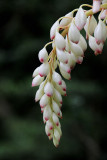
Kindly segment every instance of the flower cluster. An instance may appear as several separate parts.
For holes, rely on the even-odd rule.
[[[84,29],[86,33],[86,38],[88,41],[90,47],[94,52],[95,55],[101,54],[103,49],[104,43],[107,37],[107,29],[106,25],[107,21],[107,0],[93,0],[93,6],[84,4],[78,8],[67,14],[63,17],[59,18],[53,25],[50,30],[50,38],[52,41],[46,44],[43,49],[40,50],[38,55],[39,59],[42,64],[33,71],[33,77],[32,86],[40,86],[36,93],[35,97],[35,101],[39,101],[41,110],[43,114],[43,120],[45,124],[45,129],[46,135],[50,138],[48,139],[53,139],[53,142],[56,147],[58,146],[62,133],[61,129],[61,125],[58,118],[62,118],[62,114],[61,110],[62,104],[62,96],[66,96],[66,86],[65,82],[62,77],[68,80],[72,79],[71,78],[71,70],[75,67],[76,63],[80,64],[83,62],[84,54],[87,48],[87,43],[84,37],[82,35],[80,31]],[[46,47],[50,44],[52,44],[52,50],[49,55]],[[94,13],[98,13],[96,12],[100,12],[98,18],[98,23],[94,16]],[[85,6],[93,8],[89,10],[83,9]],[[58,67],[61,75],[56,70]],[[74,12],[76,13],[74,17]]]

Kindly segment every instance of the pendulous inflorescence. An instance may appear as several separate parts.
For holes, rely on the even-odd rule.
[[[67,14],[63,17],[59,18],[52,26],[50,30],[50,36],[51,42],[47,43],[39,52],[38,56],[40,61],[42,64],[34,70],[33,75],[32,87],[39,86],[39,88],[36,93],[35,98],[35,102],[39,101],[41,110],[43,114],[43,120],[45,124],[45,130],[46,134],[50,140],[53,139],[53,142],[56,147],[58,146],[62,133],[59,118],[62,118],[62,114],[61,110],[62,104],[62,96],[66,96],[66,84],[62,77],[68,80],[72,79],[71,78],[71,70],[75,67],[76,63],[80,64],[83,62],[84,54],[87,48],[87,43],[80,31],[84,29],[86,33],[86,38],[90,47],[94,52],[95,56],[101,54],[103,49],[104,43],[107,37],[107,0],[93,0],[93,5],[83,4],[79,8],[72,11]],[[49,54],[46,47],[51,44],[53,48]],[[99,13],[97,21],[95,18],[94,14],[98,12]],[[92,9],[87,10],[83,9],[84,7],[88,7]],[[60,74],[55,70],[59,67]]]

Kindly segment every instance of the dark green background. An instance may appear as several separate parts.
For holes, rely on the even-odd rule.
[[[107,50],[107,43],[105,43],[103,54],[96,57],[90,49],[86,50],[84,61],[82,65],[76,65],[76,68],[71,72],[72,77],[71,81],[67,82],[67,95],[69,96],[63,98],[63,108],[62,106],[63,118],[61,121],[63,134],[60,142],[60,146],[56,149],[53,145],[51,140],[50,142],[45,134],[41,111],[38,103],[35,104],[34,98],[37,88],[31,88],[32,74],[34,70],[40,63],[38,59],[38,53],[49,40],[50,28],[57,19],[72,10],[79,7],[80,4],[85,3],[91,4],[92,0],[18,0],[0,0],[0,160],[48,160],[59,159],[63,160],[67,159],[78,160],[107,160],[106,146],[107,144],[107,118],[106,114],[107,100]]]

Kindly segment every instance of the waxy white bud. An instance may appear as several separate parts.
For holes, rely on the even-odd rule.
[[[35,98],[35,100],[36,102],[40,100],[43,95],[43,88],[39,88],[36,93]]]
[[[52,77],[53,81],[59,84],[60,86],[62,83],[62,79],[60,75],[61,74],[56,73],[58,72],[53,71]]]
[[[58,60],[64,63],[68,63],[68,60],[65,52],[61,50],[57,49],[56,50]]]
[[[84,53],[82,49],[79,45],[80,44],[77,44],[70,42],[71,46],[71,49],[75,56],[84,56]]]
[[[59,142],[55,137],[54,135],[53,138],[53,145],[54,143],[55,147],[58,147],[59,143]]]
[[[83,57],[76,57],[76,61],[78,64],[82,64],[83,60]]]
[[[66,72],[69,73],[71,73],[71,69],[69,65],[67,64],[63,64],[65,63],[60,62],[60,68]]]
[[[70,13],[67,14],[63,17],[71,17],[69,18],[63,18],[60,23],[60,26],[67,26],[72,20],[73,15],[71,11]]]
[[[44,91],[47,96],[50,97],[53,95],[53,85],[49,82],[47,82],[44,88]]]
[[[49,63],[47,62],[42,64],[41,64],[39,68],[39,74],[41,77],[46,76],[48,75],[50,68]]]
[[[44,79],[45,78],[38,75],[32,80],[32,87],[40,85]]]
[[[59,92],[60,94],[65,96],[66,94],[66,90],[65,92],[62,88],[62,84],[61,86],[54,82],[53,81],[54,85],[54,89],[55,87]]]
[[[61,50],[64,50],[66,45],[65,42],[65,40],[63,36],[57,31],[56,30],[55,43],[56,47]]]
[[[53,110],[56,114],[56,115],[60,116],[60,109],[57,103],[53,100],[52,101],[52,106]]]
[[[93,34],[95,29],[97,25],[97,22],[93,15],[90,17],[90,15],[87,19],[86,26],[85,24],[84,28],[86,32],[87,34],[89,29],[89,34],[92,35]]]
[[[66,72],[60,67],[60,71],[63,77],[68,80],[71,80],[71,75],[70,74]]]
[[[67,35],[65,39],[66,43],[66,47],[65,49],[69,54],[71,51],[70,44],[68,40],[68,39]]]
[[[39,67],[38,67],[34,70],[33,75],[33,77],[36,77],[39,73]]]
[[[73,22],[72,22],[69,28],[68,35],[70,40],[75,43],[77,44],[79,42],[80,36],[80,32],[79,31]]]
[[[45,94],[41,97],[40,102],[40,107],[43,108],[47,105],[48,105],[49,101],[49,97]]]
[[[94,34],[96,41],[98,44],[103,43],[104,43],[105,39],[106,41],[107,35],[107,29],[105,24],[103,24],[105,23],[101,21],[103,20],[100,20],[96,28],[95,29]]]
[[[107,9],[106,9],[102,11],[100,17],[101,19],[105,19],[105,18],[107,14]]]
[[[48,57],[48,53],[46,49],[47,48],[44,48],[40,50],[38,56],[41,63],[42,63],[46,62]]]
[[[96,43],[96,41],[94,37],[90,35],[89,38],[89,45],[91,49],[95,52],[95,55],[101,54],[102,53],[103,45],[101,42],[99,45]]]
[[[53,122],[57,125],[55,126],[59,126],[59,119],[55,113],[53,111],[52,118]]]
[[[71,69],[73,69],[76,63],[76,57],[73,52],[70,52],[70,54],[67,54],[68,60],[68,65],[69,65]]]
[[[45,125],[45,130],[46,134],[48,137],[52,135],[50,134],[53,134],[53,131],[49,129],[48,125]]]
[[[61,86],[64,92],[65,90],[66,92],[66,84],[64,80],[62,80],[62,85]]]
[[[80,7],[77,13],[76,12],[75,21],[75,25],[77,26],[78,30],[82,30],[85,24],[86,24],[86,20],[87,18],[85,13],[83,9],[81,8]]]
[[[54,87],[54,100],[61,104],[62,104],[62,97],[59,91],[57,91]]]
[[[85,52],[87,48],[87,44],[85,39],[81,34],[80,39],[79,43],[78,43],[81,48],[82,48],[83,52]]]
[[[40,84],[39,88],[40,90],[40,88],[43,89],[45,85],[46,80],[45,80]]]
[[[47,128],[50,130],[54,129],[53,128],[53,124],[51,120],[47,120],[49,121],[46,121]]]
[[[50,38],[52,41],[55,37],[56,31],[57,27],[58,29],[59,23],[57,20],[52,26],[50,30]]]
[[[92,8],[93,13],[95,13],[99,11],[100,11],[101,0],[93,0],[93,10]]]
[[[57,129],[54,129],[54,135],[57,141],[60,141],[60,134]]]
[[[48,104],[44,109],[43,116],[45,121],[47,121],[51,118],[52,114],[52,111],[50,106]]]

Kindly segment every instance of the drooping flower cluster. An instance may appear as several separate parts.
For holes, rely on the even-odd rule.
[[[86,33],[86,38],[88,41],[90,47],[94,52],[95,55],[101,54],[103,49],[104,43],[107,37],[107,29],[106,25],[107,21],[107,0],[93,0],[93,6],[89,5],[82,5],[77,9],[67,14],[63,17],[59,18],[53,25],[50,30],[50,38],[52,41],[45,45],[43,49],[41,49],[38,56],[40,61],[42,64],[33,71],[33,77],[32,86],[40,86],[36,93],[35,97],[35,101],[39,101],[42,114],[43,112],[43,120],[45,124],[45,131],[49,139],[53,139],[53,142],[56,147],[58,146],[62,133],[61,129],[61,125],[58,118],[62,118],[62,114],[61,110],[62,104],[62,96],[66,96],[66,86],[65,82],[62,77],[68,80],[72,79],[71,78],[71,70],[75,67],[76,63],[81,64],[83,61],[84,53],[87,48],[87,43],[80,31],[84,29]],[[52,44],[52,51],[48,54],[46,47],[50,44]],[[98,23],[93,14],[99,12],[100,12],[98,19]],[[91,10],[84,10],[83,8],[84,6],[91,7]],[[58,67],[61,75],[56,70]],[[76,12],[75,17],[74,12]]]

